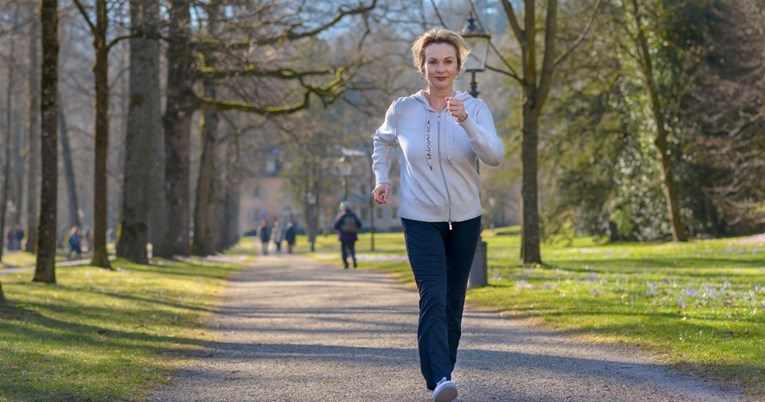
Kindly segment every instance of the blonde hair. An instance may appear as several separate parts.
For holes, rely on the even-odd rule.
[[[444,43],[452,45],[455,48],[457,56],[458,70],[462,69],[464,62],[467,58],[470,52],[463,37],[456,32],[441,28],[437,28],[428,31],[421,35],[418,39],[414,41],[411,48],[414,65],[422,75],[424,71],[425,58],[424,51],[428,45],[436,43]]]

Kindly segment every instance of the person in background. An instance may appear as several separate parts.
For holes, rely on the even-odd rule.
[[[292,222],[288,222],[287,227],[285,234],[285,239],[287,243],[287,249],[289,254],[293,253],[296,242],[296,230],[295,226]]]
[[[283,240],[283,234],[280,222],[276,221],[273,226],[271,235],[273,242],[275,245],[275,251],[277,254],[281,253],[281,249]]]
[[[72,258],[72,253],[77,259],[81,258],[82,251],[81,247],[81,243],[82,239],[79,230],[78,226],[73,226],[70,230],[68,238],[69,251],[67,255],[68,260]]]
[[[268,255],[269,242],[271,237],[271,228],[268,224],[268,220],[263,220],[261,224],[258,229],[258,234],[261,242],[262,248],[262,255]]]
[[[338,231],[338,235],[341,245],[341,255],[345,270],[349,268],[348,256],[352,258],[354,268],[358,267],[356,258],[355,245],[358,238],[358,230],[361,228],[362,224],[358,217],[351,211],[350,205],[347,201],[343,201],[340,205],[341,212],[336,216],[334,223],[334,228]]]
[[[504,158],[504,147],[496,132],[492,115],[486,103],[454,88],[454,81],[458,78],[469,53],[464,40],[459,34],[445,29],[436,29],[425,32],[413,44],[411,50],[414,64],[426,84],[426,88],[414,94],[394,101],[387,110],[384,121],[374,136],[373,167],[376,183],[372,197],[378,205],[386,204],[392,192],[388,175],[394,148],[400,148],[400,179],[398,215],[403,225],[407,253],[420,295],[418,333],[420,367],[428,389],[433,391],[432,400],[438,402],[451,402],[457,399],[458,387],[452,380],[461,333],[461,324],[468,278],[480,233],[482,207],[480,197],[480,177],[476,168],[478,160],[490,166],[498,166]]]
[[[16,250],[20,251],[22,248],[22,242],[24,241],[25,233],[22,227],[18,226],[16,229],[15,235],[16,239]]]
[[[16,227],[10,226],[6,232],[6,247],[9,252],[17,251],[21,251],[21,245],[23,238],[23,231],[20,227]]]

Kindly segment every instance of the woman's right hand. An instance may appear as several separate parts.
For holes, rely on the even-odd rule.
[[[389,199],[390,193],[390,183],[379,183],[374,189],[372,193],[374,201],[379,205],[383,205],[387,203]]]

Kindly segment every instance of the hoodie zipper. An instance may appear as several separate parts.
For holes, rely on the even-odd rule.
[[[448,204],[448,222],[449,230],[452,231],[451,210],[451,200],[449,188],[445,175],[443,167],[443,159],[441,153],[442,145],[441,120],[441,116],[443,112],[437,112],[437,132],[438,156],[438,160],[442,178],[446,192]]]

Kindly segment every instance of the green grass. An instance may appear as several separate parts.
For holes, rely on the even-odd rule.
[[[0,401],[62,401],[145,400],[152,390],[168,380],[172,372],[192,351],[199,350],[204,342],[211,339],[210,332],[200,324],[205,317],[215,311],[224,279],[241,269],[245,260],[226,260],[207,261],[191,259],[183,261],[157,260],[154,266],[135,265],[119,259],[112,262],[115,272],[92,267],[58,268],[56,286],[30,282],[32,272],[4,276],[0,278],[9,305],[0,308]],[[251,249],[244,247],[231,253],[250,253]]]
[[[23,252],[10,252],[4,251],[2,260],[0,263],[0,269],[7,267],[34,266],[36,259],[35,255],[31,253]]]
[[[731,239],[696,241],[685,244],[599,244],[591,239],[580,238],[543,245],[544,266],[518,265],[519,238],[516,227],[484,232],[489,254],[489,286],[468,291],[471,306],[489,308],[595,341],[633,345],[650,350],[669,363],[712,379],[746,387],[753,395],[765,394],[765,245]],[[242,268],[260,249],[253,239],[246,239],[222,258],[206,260],[158,261],[163,265],[143,266],[115,260],[116,272],[87,267],[57,269],[58,286],[31,283],[31,272],[0,276],[9,305],[0,309],[0,401],[143,400],[168,379],[191,352],[196,351],[213,335],[199,323],[214,312],[224,280]],[[375,234],[375,252],[370,250],[370,234],[362,234],[357,245],[361,268],[383,269],[398,274],[404,282],[413,283],[401,233]],[[335,235],[318,236],[315,257],[340,266],[339,245]],[[297,252],[308,252],[307,240],[299,236]]]
[[[468,302],[475,307],[491,308],[520,319],[528,319],[565,332],[600,342],[627,344],[650,350],[677,367],[716,380],[743,387],[755,395],[765,394],[765,256],[765,244],[744,242],[740,239],[698,240],[686,244],[666,243],[642,244],[599,244],[594,239],[580,238],[544,244],[542,250],[544,266],[525,266],[518,264],[520,243],[518,227],[484,231],[483,239],[488,243],[489,286],[468,291]],[[377,252],[369,252],[369,235],[362,235],[357,247],[358,253],[370,257],[404,256],[403,235],[399,234],[376,234]],[[397,274],[410,284],[414,281],[406,262],[382,259],[378,262],[362,263],[362,267],[375,266]],[[316,250],[338,260],[337,240],[331,237],[329,242],[321,237]]]

